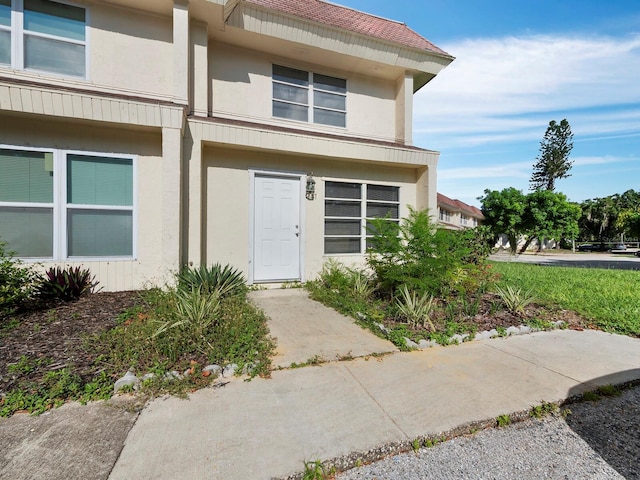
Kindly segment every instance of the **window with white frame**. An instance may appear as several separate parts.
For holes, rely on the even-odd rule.
[[[451,220],[451,212],[447,210],[441,208],[439,212],[439,217],[440,221],[446,222],[450,222]]]
[[[378,218],[388,218],[392,221],[398,221],[400,205],[399,198],[399,187],[383,185],[367,184],[327,181],[325,185],[325,207],[324,250],[325,254],[363,254],[368,245],[367,223],[369,219]]]
[[[62,260],[78,258],[130,258],[134,256],[134,158],[106,156],[49,149],[29,149],[14,147],[0,147],[0,239],[8,243],[8,250],[16,252],[17,257],[26,258]]]
[[[463,225],[467,225],[468,223],[469,217],[464,214],[461,214],[460,219],[460,223]]]
[[[23,69],[84,78],[86,74],[86,10],[80,7],[47,0],[0,0],[0,64],[4,64],[16,69]]]
[[[287,119],[346,128],[346,80],[329,76],[277,65],[273,65],[272,75],[273,85],[273,116]]]

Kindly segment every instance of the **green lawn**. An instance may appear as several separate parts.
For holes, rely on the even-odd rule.
[[[501,283],[532,290],[537,298],[565,309],[574,310],[592,321],[594,325],[607,331],[640,337],[640,271],[631,271],[607,269],[575,268],[542,266],[515,263],[493,262],[493,269],[502,275]]]

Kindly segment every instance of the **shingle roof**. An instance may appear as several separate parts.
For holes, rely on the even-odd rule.
[[[469,205],[461,201],[456,199],[452,199],[440,193],[437,193],[437,201],[439,206],[443,205],[452,209],[452,210],[459,211],[463,212],[472,216],[483,220],[484,216],[481,210],[474,206]]]
[[[346,7],[320,0],[243,0],[250,3],[298,17],[372,37],[443,55],[451,56],[411,29],[405,24],[395,21],[386,19]]]

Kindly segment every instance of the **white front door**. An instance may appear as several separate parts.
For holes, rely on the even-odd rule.
[[[301,280],[300,263],[300,179],[289,177],[265,176],[256,174],[254,178],[254,205],[253,273],[254,281],[268,281]]]

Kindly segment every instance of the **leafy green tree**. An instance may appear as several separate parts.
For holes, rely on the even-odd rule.
[[[510,249],[512,253],[516,253],[518,240],[521,235],[525,233],[523,222],[523,217],[526,205],[525,196],[521,191],[513,187],[508,187],[501,191],[485,189],[484,196],[479,197],[482,206],[481,209],[485,219],[483,223],[489,228],[496,238],[501,234],[506,235],[509,241]]]
[[[631,238],[640,239],[640,209],[636,210],[629,209],[621,211],[616,220],[616,228],[622,233]]]
[[[539,190],[543,189],[551,191],[555,190],[555,181],[570,176],[569,171],[574,163],[568,159],[573,146],[573,134],[570,126],[567,120],[563,119],[559,124],[552,120],[549,125],[540,144],[540,152],[533,167],[533,173],[530,182],[531,190]]]
[[[621,194],[615,194],[607,197],[590,199],[585,201],[581,204],[582,214],[579,223],[580,230],[579,237],[584,240],[599,241],[607,241],[618,237],[621,233],[625,233],[624,222],[618,222],[618,216],[625,211],[640,211],[640,193],[631,189]]]
[[[547,190],[537,190],[526,196],[524,213],[522,217],[522,228],[528,237],[520,252],[524,252],[536,237],[539,241],[540,249],[544,238],[554,238],[558,243],[563,238],[576,238],[579,232],[578,223],[581,213],[580,205],[568,201],[565,195]]]

